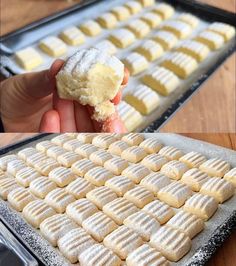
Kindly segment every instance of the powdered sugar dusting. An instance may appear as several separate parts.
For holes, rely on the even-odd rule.
[[[122,76],[124,72],[124,66],[120,60],[114,56],[109,55],[105,52],[95,48],[92,48],[88,49],[84,49],[80,50],[70,57],[66,63],[61,71],[73,76],[77,76],[78,72],[80,76],[84,75],[96,64],[101,64],[109,67],[113,69],[117,75],[118,76]]]

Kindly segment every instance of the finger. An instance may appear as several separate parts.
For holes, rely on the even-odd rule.
[[[116,105],[118,105],[120,102],[122,98],[122,93],[124,88],[127,86],[130,74],[129,73],[128,69],[126,68],[125,67],[124,77],[123,82],[122,82],[120,90],[115,97],[111,102],[115,104]]]
[[[18,92],[22,95],[28,96],[36,99],[43,98],[51,94],[55,86],[55,75],[63,65],[64,61],[60,60],[56,60],[50,69],[38,72],[34,72],[25,74],[17,75],[7,80],[6,82],[11,82],[11,86],[17,88]]]
[[[91,117],[87,109],[87,107],[82,105],[77,102],[74,102],[74,107],[76,126],[78,132],[94,132],[95,130],[92,122]]]
[[[112,115],[112,117],[105,121],[102,126],[102,132],[107,133],[126,133],[127,131],[124,125],[117,112],[116,113]]]
[[[74,105],[73,101],[61,99],[58,96],[56,91],[54,91],[53,98],[53,106],[59,115],[60,119],[60,132],[77,132],[75,120]]]
[[[118,105],[120,102],[122,98],[122,91],[119,91],[115,97],[111,102],[115,104],[116,105]]]
[[[49,70],[49,78],[53,81],[55,81],[55,77],[62,67],[64,65],[65,61],[61,59],[56,59],[51,66]]]
[[[126,68],[125,67],[124,74],[124,78],[122,84],[122,85],[126,86],[128,83],[130,75],[129,70]]]
[[[40,132],[51,133],[60,133],[60,118],[58,113],[54,110],[50,110],[45,113],[42,118],[41,121],[39,129]]]

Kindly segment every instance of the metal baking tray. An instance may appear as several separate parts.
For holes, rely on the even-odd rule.
[[[236,229],[236,195],[223,204],[219,205],[218,211],[216,213],[209,221],[205,223],[205,230],[192,240],[192,249],[186,256],[177,263],[170,264],[176,266],[181,266],[185,265],[190,266],[200,266],[205,264],[215,252],[217,248],[221,246],[231,233],[232,231]],[[39,231],[30,226],[22,217],[20,213],[12,209],[7,202],[0,199],[0,219],[5,225],[31,253],[38,260],[39,264],[53,266],[65,266],[70,264],[61,254],[57,248],[53,248],[47,241],[43,239]],[[216,157],[221,158],[229,162],[232,167],[236,167],[236,152],[234,151],[204,142],[174,134],[156,133],[152,134],[145,134],[145,137],[155,137],[161,141],[164,145],[172,145],[183,150],[185,153],[193,150],[201,153],[208,157]],[[45,134],[39,134],[37,136],[7,147],[0,149],[0,156],[8,154],[15,153],[23,148],[36,145],[37,142],[47,139],[51,139],[55,135]]]
[[[22,69],[15,64],[13,58],[14,52],[28,46],[36,46],[37,41],[48,35],[57,35],[62,29],[72,25],[77,25],[86,19],[96,18],[98,14],[104,12],[114,6],[123,4],[126,0],[115,0],[111,1],[99,0],[86,0],[63,11],[42,19],[6,35],[1,37],[0,44],[1,62],[0,71],[4,76],[8,77],[22,72]],[[187,101],[216,70],[236,49],[236,43],[234,38],[220,49],[210,54],[210,55],[188,79],[182,81],[180,87],[167,97],[161,97],[161,103],[159,107],[149,115],[143,117],[143,123],[135,131],[151,132],[160,129],[169,118]],[[224,22],[234,26],[235,14],[196,1],[188,0],[167,0],[162,2],[167,2],[176,8],[177,14],[180,12],[188,12],[193,14],[200,18],[201,23],[197,31],[199,31],[207,26],[211,22],[215,21]],[[140,78],[145,72],[135,77],[131,78],[128,87],[124,90],[124,94],[131,90],[135,90]],[[102,39],[108,35],[111,30],[104,30],[105,33],[95,39],[87,37],[88,40],[85,45],[80,46],[80,48],[91,46],[96,41]],[[124,58],[132,49],[138,45],[141,41],[137,41],[124,51],[119,51],[117,56]],[[48,57],[36,48],[41,53],[46,63],[35,70],[40,70],[49,66],[53,59]],[[157,65],[166,55],[150,64],[149,69]],[[74,53],[78,48],[74,48],[70,47],[68,55]],[[127,22],[120,22],[119,26],[123,25]],[[132,17],[134,18],[139,16],[139,14]],[[197,34],[194,30],[193,35]],[[145,39],[151,36],[150,34]]]

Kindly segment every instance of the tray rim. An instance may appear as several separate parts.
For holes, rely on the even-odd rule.
[[[205,265],[209,259],[213,256],[217,249],[225,242],[232,232],[232,231],[236,229],[236,210],[232,210],[232,212],[230,216],[224,220],[222,224],[218,225],[217,227],[205,244],[196,250],[192,257],[192,261],[184,265],[186,266],[198,266]],[[8,145],[4,147],[0,148],[0,156],[18,149],[23,146],[31,143],[37,140],[39,140],[50,135],[55,136],[59,134],[43,133],[38,134],[38,135],[24,139],[13,144]],[[28,246],[28,243],[25,243],[24,239],[9,225],[6,223],[8,222],[0,213],[0,219],[6,227],[17,239],[38,261],[42,265],[46,265],[42,261],[38,254],[33,253],[32,248]],[[181,138],[186,139],[194,140],[196,142],[204,143],[209,144],[213,147],[217,147],[224,150],[233,151],[233,150],[200,140],[194,139],[193,138],[174,133],[153,133],[155,134],[180,136]],[[11,216],[18,215],[21,220],[28,226],[30,225],[20,216],[17,212],[11,209],[6,201],[0,199],[0,203],[7,205],[11,212]],[[206,254],[203,258],[202,256],[198,257],[198,254],[202,253]],[[224,233],[222,238],[222,232]]]

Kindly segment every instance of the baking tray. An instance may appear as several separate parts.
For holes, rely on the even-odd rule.
[[[236,194],[230,200],[219,206],[218,210],[214,216],[207,222],[204,231],[197,236],[192,241],[192,249],[186,256],[177,263],[172,263],[173,266],[194,265],[199,266],[205,264],[215,252],[217,248],[221,246],[231,233],[232,231],[236,229]],[[24,221],[21,214],[12,209],[7,202],[0,199],[0,219],[8,228],[28,249],[37,259],[40,265],[61,266],[71,265],[67,260],[62,257],[58,249],[54,248],[45,240],[41,236],[39,230],[36,230]],[[232,167],[236,167],[236,152],[231,150],[214,145],[205,142],[192,139],[175,134],[159,133],[155,133],[153,134],[143,134],[147,137],[155,137],[161,141],[164,145],[172,145],[183,150],[183,151],[188,152],[193,150],[201,153],[208,157],[216,157],[221,158],[229,162]],[[50,139],[56,135],[46,134],[40,134],[37,136],[10,146],[0,149],[0,155],[15,153],[20,149],[34,145],[40,140]]]
[[[1,63],[0,72],[7,77],[19,73],[19,69],[12,65],[12,55],[18,50],[33,44],[47,35],[53,34],[54,35],[70,25],[77,25],[86,18],[91,18],[96,17],[99,13],[109,9],[114,6],[125,3],[125,0],[115,0],[111,1],[99,0],[86,0],[61,12],[35,22],[20,29],[1,37],[0,47],[1,57]],[[212,52],[210,57],[201,63],[198,70],[186,80],[182,81],[178,89],[173,92],[169,97],[161,97],[161,106],[148,116],[143,116],[143,122],[140,127],[135,131],[152,132],[160,129],[171,117],[174,113],[186,103],[201,86],[217,69],[236,49],[235,37],[221,49],[215,52]],[[167,0],[165,1],[176,8],[177,12],[190,12],[197,16],[201,19],[201,26],[198,31],[207,26],[210,22],[217,21],[224,22],[234,26],[235,14],[196,1],[188,0]],[[132,90],[138,85],[139,79],[146,72],[142,72],[135,80],[131,78],[128,87],[124,90],[124,94]],[[122,58],[135,47],[139,42],[136,43],[123,51],[118,53],[122,54]],[[150,64],[149,69],[157,65],[162,61],[164,57]],[[79,47],[81,48],[90,46],[93,42],[92,38],[87,38],[89,42]],[[77,48],[70,48],[68,53],[73,53]],[[106,35],[102,35],[103,37],[108,35],[110,31],[106,30]],[[119,26],[123,25],[127,22],[120,22]],[[139,17],[139,14],[132,18]],[[50,59],[46,60],[44,55],[45,62]],[[43,64],[42,68],[46,68]],[[39,66],[38,70],[42,69]],[[156,1],[159,3],[163,1]]]

